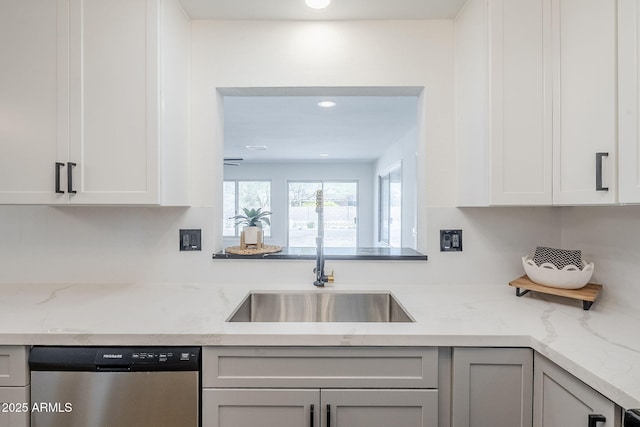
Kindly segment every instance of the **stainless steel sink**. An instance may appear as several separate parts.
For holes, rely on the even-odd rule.
[[[340,292],[250,292],[227,320],[229,322],[415,322],[390,292],[370,292],[362,293]]]

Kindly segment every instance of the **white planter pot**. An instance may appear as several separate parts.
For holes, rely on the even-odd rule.
[[[244,226],[243,229],[244,236],[244,240],[245,244],[256,245],[260,242],[262,242],[262,228],[257,226]]]

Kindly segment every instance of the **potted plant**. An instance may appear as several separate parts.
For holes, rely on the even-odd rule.
[[[267,217],[272,213],[269,211],[262,211],[262,208],[242,208],[244,214],[240,214],[230,218],[235,220],[235,226],[243,225],[243,238],[242,240],[245,245],[262,245],[262,236],[263,238],[262,227],[263,223],[269,225],[271,220]]]

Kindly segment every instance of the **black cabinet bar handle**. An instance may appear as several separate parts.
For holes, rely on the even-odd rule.
[[[76,165],[76,163],[71,162],[67,162],[67,187],[68,187],[67,191],[68,193],[73,194],[77,193],[77,191],[73,190],[73,169]]]
[[[311,404],[310,407],[310,427],[314,427],[314,404]]]
[[[61,168],[65,166],[64,163],[59,162],[55,162],[55,193],[64,194],[64,191],[60,189],[60,176]]]
[[[326,406],[327,416],[327,418],[326,427],[330,427],[331,419],[331,407],[328,403]]]
[[[599,422],[606,422],[606,417],[600,414],[589,414],[588,417],[588,427],[598,427],[595,425]]]
[[[603,179],[602,175],[603,163],[603,157],[608,157],[609,153],[607,152],[597,152],[596,155],[596,191],[607,191],[610,189],[607,187],[603,187]]]

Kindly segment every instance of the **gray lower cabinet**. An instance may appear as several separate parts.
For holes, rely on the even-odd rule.
[[[29,427],[30,413],[29,385],[22,387],[0,387],[0,426],[5,427]]]
[[[320,408],[320,391],[305,389],[212,389],[204,388],[202,396],[202,409],[203,427],[252,427],[256,426],[291,427],[308,427],[319,426]]]
[[[438,399],[436,390],[352,389],[204,389],[203,394],[203,427],[251,427],[255,426],[292,427],[339,427],[387,427],[391,426],[414,427],[438,427],[437,411]]]
[[[0,426],[5,427],[28,427],[30,418],[30,402],[27,347],[22,346],[2,346],[0,349]]]
[[[533,350],[525,348],[454,348],[452,367],[453,372],[452,389],[452,427],[486,427],[490,426],[531,427],[532,423],[533,357]]]
[[[321,391],[321,426],[342,427],[387,427],[391,426],[412,427],[438,427],[438,394],[437,390],[378,390],[330,389]]]
[[[202,427],[253,427],[257,425],[267,427],[438,427],[438,348],[352,348],[252,347],[219,348],[209,347],[203,349]]]
[[[612,402],[590,387],[550,361],[543,356],[536,354],[535,359],[534,388],[534,410],[533,415],[534,427],[617,427],[621,425],[621,410]]]

